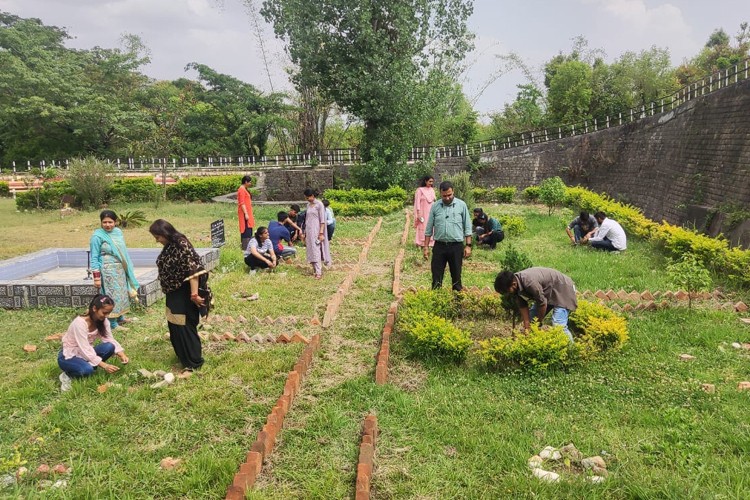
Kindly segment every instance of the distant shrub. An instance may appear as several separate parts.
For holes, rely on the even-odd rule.
[[[550,215],[555,208],[563,205],[566,200],[566,186],[560,177],[555,176],[544,180],[539,187],[539,200],[548,207],[548,214]]]
[[[490,198],[488,189],[479,187],[472,187],[472,196],[476,202],[481,202],[490,201]]]
[[[529,186],[522,191],[522,196],[525,201],[530,202],[536,202],[539,197],[539,186]]]
[[[10,197],[11,193],[10,194],[9,183],[5,182],[0,182],[0,197]]]
[[[241,176],[235,175],[227,176],[193,177],[182,179],[176,184],[167,187],[167,199],[172,200],[199,201],[208,202],[214,197],[236,192],[241,184]]]
[[[518,334],[509,338],[496,337],[479,342],[479,347],[476,354],[479,361],[487,367],[498,369],[529,369],[533,371],[539,371],[567,366],[576,360],[576,349],[569,341],[561,325],[549,328],[540,328],[537,324],[532,324],[528,332]]]
[[[114,168],[109,164],[91,156],[80,159],[76,159],[70,162],[67,173],[67,177],[74,191],[76,196],[84,208],[94,207],[98,207],[106,200],[107,192],[113,181],[114,175]]]
[[[524,218],[519,216],[503,215],[497,218],[503,227],[503,230],[506,236],[519,236],[525,232],[527,228],[527,226]]]
[[[41,188],[35,188],[25,192],[20,192],[16,194],[16,209],[21,210],[46,209],[54,210],[61,208],[63,196],[74,196],[77,194],[68,181],[48,182]]]
[[[108,191],[108,199],[114,202],[144,202],[153,201],[159,194],[160,189],[151,176],[146,177],[115,179]]]
[[[517,191],[515,187],[511,186],[509,187],[499,187],[492,190],[491,195],[491,200],[500,203],[512,203],[514,200]]]
[[[408,202],[408,194],[406,190],[401,187],[396,186],[392,186],[385,190],[380,190],[356,188],[347,190],[339,189],[326,189],[324,193],[325,197],[331,202],[335,201],[348,204],[389,202],[394,201],[399,201],[402,206]]]
[[[404,205],[400,200],[391,200],[378,202],[344,203],[330,200],[330,207],[336,216],[382,216],[402,209]]]
[[[472,191],[472,185],[469,172],[460,172],[444,180],[453,182],[453,189],[455,197],[464,201],[469,209],[475,206],[475,202]]]

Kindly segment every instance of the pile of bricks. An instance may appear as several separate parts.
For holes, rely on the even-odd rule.
[[[371,414],[365,418],[363,426],[363,431],[360,444],[360,449],[357,467],[356,489],[355,500],[368,500],[370,497],[371,481],[374,465],[374,452],[378,432],[377,423],[377,417]]]
[[[315,353],[320,348],[320,334],[315,334],[310,342],[303,351],[294,367],[293,371],[289,372],[282,396],[278,400],[268,417],[266,422],[246,456],[245,462],[241,464],[226,495],[227,500],[240,500],[245,498],[245,492],[253,486],[262,468],[263,463],[269,456],[276,442],[276,438],[283,425],[283,420],[300,389],[301,383],[313,360]]]

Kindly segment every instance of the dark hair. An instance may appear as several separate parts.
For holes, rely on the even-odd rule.
[[[590,214],[586,211],[581,211],[579,215],[580,220],[583,222],[587,222],[590,216]]]
[[[105,218],[109,218],[116,222],[118,219],[117,215],[114,211],[110,210],[107,209],[102,211],[99,216],[101,222]]]
[[[291,203],[290,208],[298,213],[300,212],[300,206],[297,204],[292,204]]]
[[[95,325],[99,334],[104,336],[106,332],[106,326],[103,320],[99,321],[94,319],[94,312],[106,305],[114,305],[114,301],[110,296],[103,294],[97,294],[92,299],[88,307],[87,315]]]
[[[163,219],[158,219],[153,222],[149,228],[150,233],[155,236],[163,236],[171,243],[177,243],[182,240],[189,241],[185,235],[177,231],[171,223]]]
[[[262,232],[263,233],[268,231],[267,227],[263,226],[261,226],[256,229],[254,237],[260,246],[262,243],[260,236]]]
[[[439,188],[441,192],[447,191],[449,189],[453,189],[454,187],[452,182],[450,181],[443,181],[442,183],[441,181]]]
[[[599,211],[595,213],[594,216],[596,219],[604,219],[606,218],[606,214],[602,211]]]
[[[483,209],[481,208],[477,207],[473,209],[473,213],[480,214],[484,214]]]
[[[324,207],[328,207],[330,204],[329,200],[324,198],[323,200],[322,198],[322,202],[324,206]]]
[[[288,217],[288,213],[284,211],[279,211],[277,214],[277,221],[279,222],[281,222],[285,221]]]
[[[513,282],[514,276],[513,272],[507,271],[503,271],[497,274],[494,284],[495,291],[501,294],[508,292]]]
[[[252,177],[249,175],[244,175],[241,180],[241,182],[244,186],[245,183],[250,182],[252,181]]]
[[[427,183],[430,179],[433,179],[434,181],[434,177],[431,175],[426,175],[420,179],[419,183],[420,187],[426,187]]]
[[[318,194],[317,190],[310,188],[306,188],[303,193],[305,197],[313,196],[317,197],[319,195]]]

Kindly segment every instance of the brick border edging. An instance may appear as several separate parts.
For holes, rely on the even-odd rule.
[[[244,500],[246,490],[252,488],[262,468],[263,463],[271,452],[276,442],[276,438],[282,427],[284,418],[300,390],[300,386],[313,360],[314,355],[320,346],[320,334],[315,334],[305,348],[293,369],[288,375],[283,392],[268,417],[266,422],[246,456],[245,462],[240,465],[239,470],[235,475],[226,495],[226,500]]]
[[[356,487],[355,500],[369,500],[370,496],[371,481],[374,465],[374,454],[378,431],[377,422],[377,417],[371,413],[364,419],[357,466]]]

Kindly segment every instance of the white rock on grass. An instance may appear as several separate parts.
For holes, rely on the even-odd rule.
[[[605,481],[605,477],[599,476],[589,476],[585,479],[588,481],[595,484],[602,483]]]
[[[532,474],[536,477],[544,481],[549,482],[559,482],[560,478],[560,475],[554,472],[544,470],[539,468],[532,469]]]
[[[61,479],[53,483],[51,487],[54,488],[63,488],[67,487],[69,481]]]
[[[5,474],[7,475],[0,476],[0,488],[4,488],[11,487],[15,485],[17,481],[17,478],[12,474]]]
[[[531,457],[528,461],[528,466],[532,469],[534,469],[541,468],[543,461],[543,459],[538,455],[536,455]]]
[[[581,461],[581,465],[586,469],[593,469],[594,467],[598,467],[606,470],[606,463],[601,456],[594,456],[592,457],[586,458]]]
[[[736,349],[742,349],[742,345],[740,344],[741,343],[735,342],[731,344],[732,347]]]
[[[172,384],[175,380],[175,376],[173,373],[169,372],[164,375],[164,381],[168,384]]]
[[[556,451],[554,447],[548,446],[547,445],[539,454],[539,456],[543,459],[548,459],[552,458],[553,453]]]

